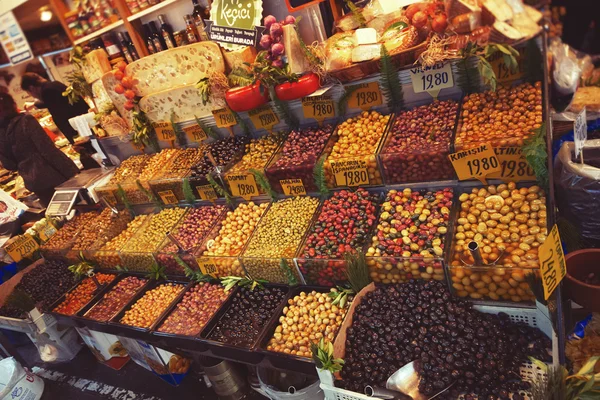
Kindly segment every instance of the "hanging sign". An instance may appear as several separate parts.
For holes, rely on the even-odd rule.
[[[211,5],[211,20],[205,20],[206,27],[205,29],[210,40],[222,43],[222,46],[231,50],[236,50],[246,46],[257,46],[265,28],[260,26],[262,18],[262,1],[258,0],[214,0]]]
[[[515,57],[518,63],[518,67],[513,71],[505,61],[503,52],[499,51],[490,56],[489,61],[495,74],[497,83],[509,82],[514,80],[521,79],[524,75],[524,65],[523,60],[525,57],[526,46],[518,49],[519,55]]]
[[[334,103],[330,96],[311,96],[307,97],[302,97],[302,107],[305,120],[306,119],[313,119],[317,120],[320,124],[326,119],[335,117],[335,110]]]
[[[218,197],[216,192],[212,186],[212,185],[208,184],[196,187],[196,191],[197,191],[201,200],[214,202],[217,198]]]
[[[177,204],[178,200],[174,193],[170,190],[165,190],[167,191],[162,191],[158,192],[158,194],[162,201],[165,205]]]
[[[368,169],[366,160],[358,159],[351,159],[349,160],[330,161],[331,168],[334,175],[337,186],[343,186],[352,187],[369,185]]]
[[[33,59],[33,55],[28,42],[20,26],[13,13],[14,12],[8,12],[0,16],[0,42],[8,58],[13,65],[16,64]]]
[[[190,142],[202,142],[208,138],[206,133],[204,131],[199,125],[195,124],[188,127],[182,129]]]
[[[226,128],[234,126],[237,122],[234,115],[229,108],[225,107],[217,110],[213,110],[212,113],[215,119],[216,126],[219,128]]]
[[[348,102],[348,107],[354,109],[359,108],[365,111],[372,107],[382,105],[382,95],[379,86],[378,82],[375,81],[373,82],[366,83],[355,85],[359,87],[353,91]]]
[[[420,66],[410,69],[410,75],[414,93],[428,92],[433,98],[437,98],[441,90],[447,88],[452,88],[454,85],[452,72],[450,63],[437,63],[436,65],[429,67],[422,67]]]
[[[575,158],[578,158],[583,149],[585,142],[587,139],[587,123],[586,108],[584,107],[582,111],[578,114],[574,123],[574,131],[575,153]]]
[[[245,174],[232,174],[227,176],[227,180],[231,191],[231,194],[235,197],[241,197],[246,200],[250,200],[251,198],[259,195],[259,191],[257,185],[254,175],[250,173]]]
[[[566,274],[566,265],[560,237],[557,225],[554,225],[544,243],[539,248],[540,271],[544,292],[544,298],[547,300],[551,295],[562,280]]]
[[[295,196],[306,195],[306,190],[301,179],[285,179],[280,181],[284,194],[288,196]]]
[[[166,122],[157,122],[153,124],[158,140],[170,142],[175,140],[175,133],[172,126],[170,122]]]
[[[457,174],[459,180],[464,180],[477,179],[486,185],[486,178],[489,174],[500,172],[501,168],[493,147],[489,143],[478,146],[478,147],[449,154],[448,156]]]
[[[271,131],[274,126],[279,123],[279,118],[277,115],[269,105],[265,105],[258,108],[249,111],[248,114],[256,130],[265,129],[263,130]]]
[[[534,171],[528,163],[520,147],[496,147],[494,151],[498,159],[502,171],[489,174],[486,178],[493,179],[502,179],[502,180],[515,182],[522,181],[535,181],[536,179]]]
[[[214,277],[217,277],[217,268],[215,263],[212,258],[203,257],[199,257],[197,258],[196,259],[196,263],[197,261],[200,270],[203,275],[210,275]]]

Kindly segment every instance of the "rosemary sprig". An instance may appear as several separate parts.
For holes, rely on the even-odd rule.
[[[538,183],[547,193],[549,185],[548,167],[547,164],[548,157],[545,134],[545,122],[540,127],[535,130],[533,135],[529,139],[525,141],[522,147],[522,153],[525,157],[528,163],[534,171]]]
[[[220,140],[220,137],[216,134],[212,128],[202,123],[198,117],[194,116],[196,122],[200,127],[206,134],[209,137],[215,140]]]
[[[230,73],[227,78],[232,86],[247,86],[253,84],[254,80],[253,75],[245,69],[241,67],[235,67]]]
[[[121,202],[129,212],[132,217],[136,215],[133,208],[125,192],[120,183],[118,184],[117,185],[117,189],[116,196],[119,197],[119,198]]]
[[[230,110],[236,120],[236,122],[240,127],[242,130],[244,135],[249,138],[251,137],[251,132],[249,127],[245,120],[240,117],[238,113],[232,110]]]
[[[287,102],[282,101],[278,98],[273,86],[272,85],[269,89],[270,96],[276,109],[278,114],[282,115],[284,120],[290,129],[296,129],[299,125],[299,121],[295,114],[291,110]]]
[[[247,276],[246,277],[229,276],[221,278],[221,282],[224,287],[224,291],[228,291],[235,286],[245,287],[249,287],[252,292],[255,288],[262,289],[264,288],[264,284],[268,283],[268,281],[260,279],[254,280]]]
[[[150,279],[159,280],[166,280],[167,278],[166,274],[165,267],[160,265],[155,261],[153,261],[149,272],[146,276]]]
[[[121,265],[116,265],[115,268],[118,272],[129,272],[129,269],[125,266],[126,267],[119,266]]]

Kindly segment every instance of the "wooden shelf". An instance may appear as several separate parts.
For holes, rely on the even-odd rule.
[[[153,6],[139,12],[128,17],[126,19],[130,22],[141,18],[152,13],[179,1],[180,0],[166,0]]]
[[[101,29],[83,37],[74,41],[74,44],[77,45],[88,41],[97,37],[114,29],[123,25],[124,24],[123,20],[119,20]]]

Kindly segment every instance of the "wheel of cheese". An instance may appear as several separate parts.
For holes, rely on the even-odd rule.
[[[127,100],[123,94],[116,93],[114,89],[116,85],[120,83],[115,77],[113,72],[111,71],[102,76],[102,83],[106,92],[106,93],[115,106],[118,112],[128,125],[130,127],[132,126],[133,116],[132,112],[125,109],[124,105]]]
[[[127,65],[125,75],[133,78],[135,83],[134,90],[137,96],[143,97],[174,88],[181,85],[196,84],[199,80],[217,72],[225,73],[225,66],[221,50],[216,43],[207,41],[179,47],[148,56]]]
[[[139,102],[140,109],[145,112],[147,117],[153,122],[166,122],[170,121],[173,115],[173,122],[178,123],[194,120],[195,116],[199,118],[212,114],[210,112],[214,109],[225,107],[225,102],[223,98],[210,99],[205,105],[199,91],[193,84],[183,86],[166,90],[143,97]]]
[[[82,70],[87,83],[91,83],[96,81],[101,78],[104,74],[112,69],[108,57],[108,55],[104,49],[97,49],[92,51],[85,55],[86,62],[82,65]]]

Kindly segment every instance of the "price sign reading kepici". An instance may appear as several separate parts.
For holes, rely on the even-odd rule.
[[[218,197],[216,192],[212,186],[213,185],[207,184],[209,185],[204,185],[196,187],[196,191],[197,191],[201,200],[214,202],[217,198]]]
[[[235,117],[229,108],[220,108],[222,109],[213,110],[212,113],[215,119],[216,126],[219,128],[226,128],[231,127],[237,124]]]
[[[302,98],[302,105],[304,117],[307,119],[314,119],[321,123],[326,119],[335,117],[335,110],[334,103],[330,96],[311,96]]]
[[[250,174],[233,174],[227,176],[227,180],[231,191],[231,194],[235,197],[241,197],[249,201],[251,197],[259,196],[259,193],[256,181],[254,175]]]
[[[263,129],[268,131],[272,130],[273,126],[279,123],[279,118],[268,104],[255,109],[248,112],[248,114],[254,126],[257,130]]]
[[[173,191],[169,190],[165,191],[158,192],[158,194],[164,204],[168,205],[173,204],[177,204],[178,200]]]
[[[175,133],[172,126],[170,122],[158,122],[153,125],[158,138],[161,141],[165,141],[169,142],[175,140]]]
[[[492,146],[488,143],[474,148],[449,154],[448,156],[457,174],[459,180],[465,180],[476,179],[480,180],[483,184],[487,184],[486,179],[490,174],[501,172],[501,166]]]
[[[9,255],[15,262],[19,262],[25,258],[30,257],[35,251],[39,249],[39,245],[38,244],[33,237],[27,234],[23,234],[11,240],[4,248]]]
[[[500,172],[490,174],[486,178],[493,179],[499,179],[516,182],[521,181],[531,181],[536,179],[533,169],[530,166],[522,153],[522,149],[519,147],[496,147],[494,151],[498,159],[501,168]]]
[[[306,191],[301,179],[285,179],[280,181],[284,194],[288,196],[295,196],[306,195]]]
[[[198,143],[202,142],[207,139],[207,135],[204,131],[199,125],[195,124],[188,127],[182,129],[190,142],[198,142]]]
[[[336,185],[339,186],[345,186],[352,187],[369,185],[368,167],[365,160],[359,160],[354,159],[350,160],[331,161],[330,164],[335,177]]]
[[[197,261],[200,271],[205,275],[210,275],[216,278],[217,276],[217,268],[215,262],[210,258],[204,258],[198,257],[200,258],[196,258],[196,263]]]
[[[367,110],[373,107],[381,105],[383,101],[381,92],[379,86],[378,82],[374,82],[366,83],[355,85],[359,87],[353,91],[348,102],[348,107],[354,109],[359,108],[363,110]]]
[[[544,243],[539,248],[540,271],[544,292],[544,298],[547,300],[558,286],[566,274],[566,265],[560,237],[557,225],[554,225]]]
[[[410,69],[410,73],[413,90],[416,93],[428,92],[433,98],[437,98],[441,90],[447,88],[452,88],[454,85],[452,72],[450,63],[438,63],[433,66],[424,68],[420,66]]]

